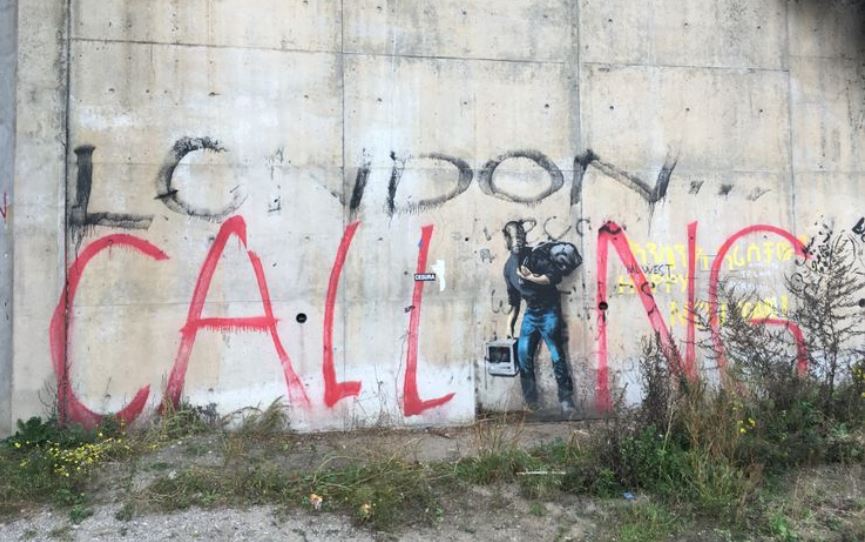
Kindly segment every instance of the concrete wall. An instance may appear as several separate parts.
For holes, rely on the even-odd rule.
[[[586,263],[560,285],[577,406],[588,416],[622,391],[631,402],[639,398],[635,366],[642,336],[667,329],[686,360],[711,372],[711,362],[689,348],[688,292],[699,307],[708,301],[711,268],[758,288],[768,316],[781,317],[789,304],[779,280],[796,269],[796,238],[807,239],[824,225],[852,229],[864,211],[853,204],[864,183],[865,87],[859,6],[847,3],[723,0],[633,2],[624,0],[418,0],[254,0],[71,0],[69,15],[59,1],[19,0],[18,140],[15,153],[15,254],[14,371],[11,420],[39,412],[39,390],[53,385],[66,418],[93,424],[101,413],[119,412],[128,419],[151,415],[164,397],[217,406],[222,412],[288,397],[293,425],[300,429],[467,422],[482,410],[520,409],[519,380],[487,374],[483,345],[506,334],[507,302],[502,270],[508,255],[501,229],[508,220],[526,220],[530,244],[557,238],[578,245]],[[552,409],[557,402],[549,355],[542,347],[537,363],[543,403]],[[436,273],[436,282],[415,282],[416,271]],[[726,257],[718,249],[739,232]]]
[[[1,0],[0,5],[0,189],[2,193],[0,207],[3,224],[0,233],[0,311],[0,382],[0,434],[6,434],[10,429],[11,416],[12,366],[12,246],[9,225],[8,204],[11,193],[14,168],[15,114],[15,75],[17,47],[17,18],[16,3],[10,0]]]
[[[43,414],[52,403],[56,384],[46,332],[54,309],[63,291],[65,278],[65,179],[67,175],[65,152],[67,143],[66,104],[67,73],[66,68],[67,20],[65,3],[53,0],[16,1],[18,36],[15,103],[16,117],[13,189],[14,199],[9,204],[14,259],[13,296],[11,424],[16,419]]]

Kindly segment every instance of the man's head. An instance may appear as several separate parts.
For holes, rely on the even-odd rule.
[[[513,254],[519,254],[522,249],[526,247],[526,233],[521,221],[511,221],[506,223],[502,231],[505,238],[508,250]]]

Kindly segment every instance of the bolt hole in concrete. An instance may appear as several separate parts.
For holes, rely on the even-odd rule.
[[[307,320],[307,315],[304,313],[298,313],[296,316],[296,321],[301,324],[305,323]]]
[[[864,308],[865,308],[865,299],[860,299],[858,302],[859,307]]]
[[[605,311],[608,309],[608,305],[607,302],[600,302],[598,306],[599,310]]]

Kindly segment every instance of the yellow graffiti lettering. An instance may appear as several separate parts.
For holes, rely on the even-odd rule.
[[[746,261],[739,253],[739,247],[734,245],[731,250],[726,257],[728,265],[728,269],[732,270],[746,266]]]
[[[648,263],[646,255],[646,251],[636,242],[629,240],[629,248],[641,265],[647,265]]]
[[[687,269],[687,250],[685,244],[674,244],[674,250],[678,256],[682,266],[682,268]],[[672,266],[673,270],[679,264],[675,263]]]
[[[767,263],[771,263],[775,252],[775,243],[769,241],[763,242],[763,247],[765,258]]]
[[[761,254],[759,246],[755,244],[752,244],[747,247],[747,262],[751,263],[754,261],[762,261]],[[767,261],[771,261],[771,258],[767,258]]]

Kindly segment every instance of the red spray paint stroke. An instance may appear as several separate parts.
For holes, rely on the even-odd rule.
[[[750,320],[755,324],[760,324],[780,326],[784,326],[787,331],[792,335],[796,344],[797,356],[797,372],[800,377],[805,377],[808,373],[808,352],[806,343],[804,338],[804,334],[799,326],[795,323],[786,319],[764,318]]]
[[[181,342],[167,384],[166,395],[175,406],[179,405],[189,360],[199,330],[204,329],[215,331],[244,331],[268,333],[271,337],[277,354],[282,366],[287,387],[289,400],[293,403],[296,399],[301,406],[309,407],[309,400],[303,384],[293,369],[291,361],[279,337],[277,329],[277,320],[274,316],[270,297],[261,262],[257,255],[247,248],[246,223],[241,216],[233,216],[223,223],[201,268],[189,307],[187,319],[181,331]],[[230,236],[236,236],[246,252],[254,272],[264,312],[262,316],[246,317],[220,317],[202,318],[202,314],[214,273]]]
[[[788,241],[792,246],[799,257],[806,259],[810,256],[804,244],[788,231],[778,227],[769,225],[752,225],[733,234],[723,243],[714,260],[710,272],[709,295],[709,304],[710,330],[719,368],[725,368],[727,359],[724,354],[724,347],[720,332],[720,325],[718,313],[718,287],[720,270],[726,255],[735,243],[744,236],[756,233],[769,233],[777,235]]]
[[[58,415],[61,424],[76,423],[86,428],[97,427],[103,416],[87,408],[76,396],[71,386],[69,370],[71,365],[68,355],[67,336],[71,330],[73,321],[72,314],[74,299],[84,271],[91,260],[102,251],[114,247],[131,249],[158,261],[167,260],[168,256],[154,245],[140,238],[126,234],[113,234],[98,239],[89,244],[72,263],[67,272],[67,283],[51,319],[49,329],[49,341],[53,367],[57,381],[58,390]],[[149,395],[149,386],[143,386],[128,404],[115,415],[127,424],[135,420],[142,411]]]
[[[360,395],[361,382],[353,381],[337,382],[333,358],[333,327],[334,311],[340,276],[354,235],[360,224],[359,220],[349,224],[345,231],[338,249],[336,257],[330,276],[326,298],[324,321],[323,353],[324,400],[327,407],[332,407],[343,398]]]
[[[695,333],[695,286],[697,221],[688,224],[688,250],[687,303],[687,330],[685,364],[685,372],[689,379],[693,381],[697,378],[696,364]]]
[[[606,411],[611,408],[608,373],[607,323],[606,319],[607,295],[608,248],[610,243],[614,246],[621,262],[625,265],[636,290],[639,294],[653,330],[659,335],[663,352],[672,365],[674,372],[681,369],[681,358],[667,326],[654,299],[651,288],[629,246],[628,241],[621,228],[613,222],[609,221],[599,230],[597,253],[597,299],[598,341],[598,361],[596,395],[597,410]]]
[[[418,389],[417,377],[418,333],[420,321],[424,282],[416,281],[414,286],[408,335],[408,347],[406,369],[404,385],[404,416],[412,416],[421,414],[425,410],[440,406],[451,400],[455,394],[451,393],[435,399],[421,400]],[[433,225],[428,225],[423,227],[417,262],[417,273],[425,273],[429,246],[433,231]]]

